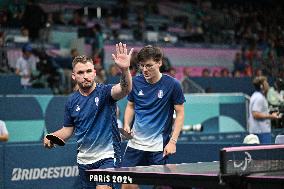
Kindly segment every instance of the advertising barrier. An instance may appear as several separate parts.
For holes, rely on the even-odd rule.
[[[80,189],[80,183],[78,175],[78,170],[76,162],[76,143],[72,142],[68,143],[63,147],[58,147],[51,149],[45,149],[42,143],[39,142],[35,143],[30,143],[16,144],[8,143],[4,145],[0,143],[0,189],[67,189]],[[194,143],[177,143],[177,154],[170,157],[170,163],[186,163],[215,161],[219,161],[219,151],[221,148],[231,146],[231,144]],[[123,147],[124,149],[127,143],[123,143]]]
[[[2,176],[4,177],[3,188],[16,189],[30,188],[41,189],[51,189],[49,188],[63,189],[70,188],[77,189],[79,185],[78,180],[78,170],[76,162],[76,144],[67,144],[64,148],[58,147],[48,150],[43,147],[42,143],[25,143],[23,144],[9,144],[5,145],[5,155],[1,159],[4,164],[3,172]]]

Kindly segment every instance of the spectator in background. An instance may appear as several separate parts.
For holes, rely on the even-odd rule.
[[[46,23],[47,18],[46,14],[40,6],[36,4],[35,0],[27,0],[27,5],[24,11],[24,13],[22,17],[22,22],[24,27],[26,27],[29,31],[29,36],[31,41],[35,41],[35,40],[39,39],[39,35],[40,29],[44,28]]]
[[[239,78],[245,76],[239,71],[237,70],[232,73],[232,74],[234,78]]]
[[[210,73],[211,75],[211,73],[209,69],[208,68],[204,68],[202,71],[202,77],[211,77]]]
[[[28,28],[24,27],[21,27],[21,36],[24,37],[29,38],[29,33],[30,33]],[[29,40],[29,39],[28,38],[28,40]]]
[[[283,94],[284,90],[284,83],[283,79],[279,78],[274,82],[274,86],[271,86],[268,91],[267,95],[267,99],[270,105],[275,106],[273,107],[278,107],[283,106],[284,108],[284,96],[282,96],[281,91]]]
[[[139,12],[136,20],[136,23],[133,27],[133,36],[136,41],[141,41],[143,40],[143,36],[145,29],[145,24],[144,17],[143,13]]]
[[[7,6],[4,11],[7,11],[7,17],[6,19],[7,23],[6,27],[19,28],[22,26],[22,18],[25,7],[25,4],[19,1],[6,1],[8,2]]]
[[[22,48],[22,55],[21,57],[17,59],[16,65],[16,69],[15,73],[21,77],[21,85],[25,88],[27,88],[31,86],[32,73],[36,71],[37,70],[36,65],[36,59],[33,55],[33,50],[30,44],[25,44]]]
[[[203,93],[205,92],[203,88],[190,79],[190,68],[188,67],[184,67],[183,72],[184,77],[181,82],[182,88],[184,93]]]
[[[247,66],[244,60],[242,59],[241,54],[240,52],[237,52],[235,56],[235,58],[233,62],[234,66],[233,71],[234,72],[238,71],[239,72],[242,74],[245,74],[245,71]]]
[[[58,12],[53,13],[53,20],[55,25],[67,25],[68,24],[66,20],[65,19],[64,14],[60,11]]]
[[[130,71],[132,76],[134,76],[138,73],[136,72],[139,72],[138,65],[137,55],[138,53],[137,51],[133,51],[130,62]]]
[[[231,77],[230,71],[226,68],[222,68],[220,72],[220,77]]]
[[[3,27],[8,27],[9,25],[8,19],[8,15],[7,11],[1,10],[0,11],[0,26]]]
[[[248,68],[250,65],[251,71],[251,73],[255,73],[255,70],[260,69],[264,68],[263,67],[261,60],[260,54],[259,53],[256,49],[252,48],[248,51],[247,58],[248,56]],[[252,76],[250,75],[247,73],[248,76]]]
[[[264,76],[262,69],[259,68],[254,70],[254,74],[252,74],[256,77],[260,76]]]
[[[76,9],[73,13],[73,17],[72,18],[69,22],[69,25],[74,26],[84,26],[85,24],[82,17],[81,13],[77,10]]]
[[[171,63],[168,57],[164,56],[166,57],[163,57],[162,62],[162,66],[160,68],[160,72],[163,73],[169,73],[172,67]]]
[[[261,144],[267,143],[271,143],[271,120],[274,119],[278,119],[280,118],[278,114],[279,113],[274,112],[270,114],[269,111],[268,100],[267,102],[266,95],[269,89],[269,85],[267,81],[267,78],[263,76],[258,76],[260,77],[255,77],[253,80],[253,84],[255,88],[255,92],[252,95],[250,99],[249,108],[249,117],[248,121],[249,127],[249,133],[257,135],[259,139]]]
[[[122,19],[121,20],[120,29],[130,29],[130,26],[128,18],[127,17]]]
[[[94,64],[96,72],[95,82],[96,81],[98,83],[105,83],[107,78],[106,79],[106,74],[104,69],[102,68],[101,64]]]
[[[3,32],[0,32],[0,73],[7,73],[11,72],[11,69],[8,62],[7,50],[5,46],[5,36]]]
[[[72,60],[77,56],[79,56],[79,53],[77,49],[75,48],[73,48],[72,50],[71,48],[70,55],[72,55],[66,58],[61,59],[62,62],[64,63],[59,66],[63,69],[64,80],[63,81],[64,89],[64,93],[68,94],[69,93],[71,92],[74,85],[73,81],[71,77],[72,73]]]
[[[7,142],[9,138],[9,134],[7,129],[6,126],[5,122],[1,120],[0,121],[0,142]]]
[[[220,71],[216,69],[217,70],[213,70],[212,77],[221,77]]]
[[[64,70],[66,79],[67,82],[66,82],[68,86],[67,89],[68,89],[67,92],[69,93],[70,91],[71,93],[75,85],[74,80],[73,81],[71,77],[72,73],[72,62],[73,59],[74,60],[75,57],[79,56],[79,53],[77,49],[76,48],[72,48],[74,49],[70,49],[72,50],[70,52],[71,56],[72,59],[71,61],[70,59],[70,64],[69,62],[70,67],[67,67],[69,68]],[[70,86],[71,83],[71,88],[69,88]]]
[[[104,53],[105,55],[104,46],[104,40],[101,25],[97,23],[97,24],[94,25],[92,29],[93,33],[94,41],[93,39],[92,46],[92,52],[94,64],[101,64],[102,69],[104,69]]]
[[[276,55],[276,53],[271,50],[270,52],[269,50],[267,57],[264,59],[263,60],[262,64],[263,64],[262,68],[264,71],[265,75],[273,76],[277,76],[278,72],[278,63]]]
[[[176,76],[176,69],[173,67],[171,67],[168,73],[169,75],[175,78]]]
[[[119,82],[120,74],[120,73],[116,65],[115,64],[111,64],[109,68],[108,75],[107,74],[107,79],[106,83],[111,84],[115,84]]]

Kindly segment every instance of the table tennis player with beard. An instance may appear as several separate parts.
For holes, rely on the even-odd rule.
[[[168,163],[168,157],[176,152],[176,143],[183,125],[184,119],[184,106],[185,98],[180,84],[178,80],[168,75],[160,73],[160,69],[162,62],[163,54],[160,48],[149,45],[141,49],[138,53],[137,57],[140,69],[143,74],[133,77],[133,87],[128,96],[128,102],[125,110],[124,119],[124,130],[133,135],[133,138],[129,140],[124,156],[123,155],[122,167],[144,166],[151,165],[160,165]],[[137,185],[123,185],[122,188],[137,188]],[[173,122],[173,116],[174,110],[176,113],[176,118]],[[132,130],[131,125],[134,118]]]
[[[130,59],[133,49],[128,53],[126,44],[118,43],[120,44],[116,44],[116,55],[112,54],[113,60],[120,69],[121,73],[120,83],[115,85],[108,85],[95,83],[95,79],[96,73],[92,59],[85,56],[79,56],[75,57],[72,63],[73,70],[72,74],[72,78],[78,85],[78,91],[76,91],[70,95],[65,105],[64,126],[52,134],[57,136],[65,141],[69,139],[73,133],[75,134],[78,146],[77,160],[82,188],[86,189],[95,188],[103,189],[112,187],[112,185],[107,183],[100,183],[88,182],[85,170],[94,169],[99,169],[119,167],[121,162],[121,157],[120,134],[117,126],[116,107],[116,101],[126,96],[131,91],[132,85],[132,78],[129,69],[130,63]],[[55,145],[45,137],[44,140],[44,146],[47,148],[51,148]]]

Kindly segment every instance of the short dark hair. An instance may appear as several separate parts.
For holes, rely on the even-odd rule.
[[[82,55],[81,56],[77,56],[73,59],[72,64],[72,68],[75,69],[73,68],[77,65],[76,64],[80,63],[85,64],[88,62],[92,63],[93,65],[93,60],[92,59],[87,57],[88,56]]]
[[[155,47],[151,45],[148,45],[144,47],[138,52],[137,57],[138,63],[142,62],[146,62],[148,60],[152,59],[156,62],[162,61],[163,56],[163,52],[162,51],[159,47]]]

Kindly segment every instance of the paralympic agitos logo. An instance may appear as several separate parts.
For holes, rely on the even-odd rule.
[[[247,166],[251,163],[252,159],[251,154],[247,152],[243,152],[245,153],[245,157],[244,160],[238,163],[235,161],[234,162],[234,168],[239,168],[243,171],[244,171],[249,167]]]

